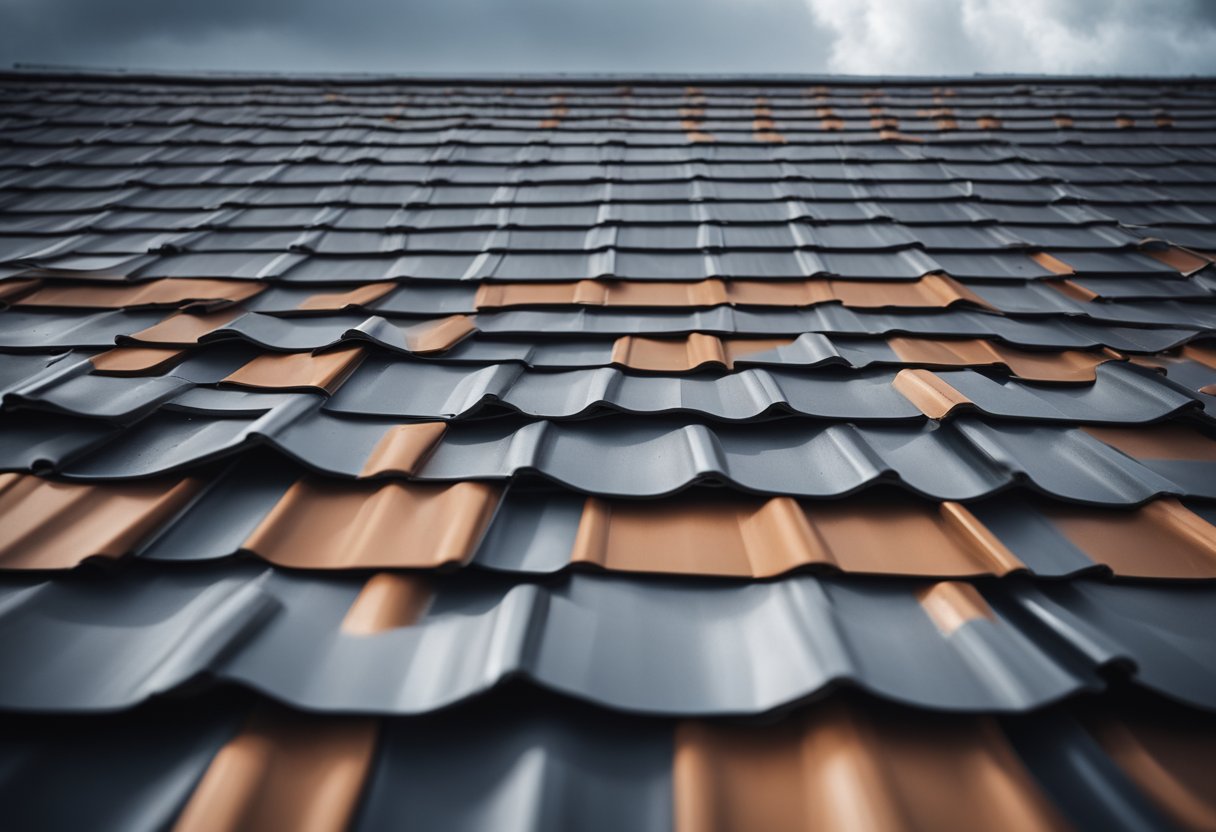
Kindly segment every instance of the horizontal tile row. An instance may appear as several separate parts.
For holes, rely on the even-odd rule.
[[[576,252],[700,252],[765,251],[880,252],[916,248],[929,252],[1004,252],[1021,249],[1133,252],[1145,234],[1113,225],[1004,227],[983,225],[906,226],[888,222],[822,224],[789,222],[762,224],[596,224],[586,229],[467,229],[378,232],[309,229],[257,230],[193,230],[174,233],[172,229],[143,231],[113,230],[0,235],[0,262],[35,261],[68,254],[139,254],[161,250],[203,253],[307,251],[318,255],[511,253]],[[1205,248],[1215,248],[1216,236],[1204,228]],[[1131,261],[1149,270],[1165,271],[1132,255]]]
[[[560,124],[594,118],[617,118],[630,121],[676,116],[696,122],[710,117],[744,122],[781,117],[812,120],[836,117],[863,119],[890,117],[944,121],[954,117],[988,120],[991,131],[1001,127],[991,122],[1077,119],[1088,121],[1145,119],[1145,127],[1167,119],[1190,120],[1216,116],[1216,104],[1209,90],[1188,94],[1166,86],[1153,98],[1143,90],[1125,95],[1108,90],[1008,96],[996,91],[893,93],[882,91],[739,90],[731,93],[678,90],[658,93],[649,85],[599,94],[573,90],[538,91],[497,89],[474,93],[451,90],[320,93],[301,95],[246,85],[244,90],[208,91],[111,85],[102,89],[84,85],[50,92],[36,84],[6,84],[0,94],[0,112],[15,120],[77,124],[152,123],[231,123],[240,116],[272,117],[314,125],[345,117],[346,123],[357,124],[362,119],[414,122],[484,118],[536,119]]]
[[[1010,578],[992,585],[793,576],[774,582],[726,583],[570,573],[538,583],[468,571],[447,579],[383,572],[370,575],[290,573],[254,564],[199,564],[190,569],[141,563],[138,568],[89,579],[6,573],[0,583],[0,707],[16,710],[91,711],[124,708],[194,680],[236,682],[306,709],[362,713],[422,713],[452,705],[513,677],[615,709],[673,715],[760,713],[790,705],[844,683],[900,702],[937,709],[992,712],[1029,710],[1078,692],[1102,690],[1118,675],[1197,707],[1216,709],[1216,646],[1200,635],[1216,626],[1216,589],[1209,585],[1110,584],[1085,580],[1036,584]]]
[[[412,422],[382,417],[347,417],[321,412],[317,398],[288,396],[263,413],[239,407],[221,416],[162,410],[127,428],[101,421],[25,411],[0,416],[0,471],[54,472],[83,481],[141,478],[170,473],[266,445],[322,473],[345,478],[405,477],[422,481],[509,480],[538,475],[579,491],[602,496],[657,497],[701,483],[728,484],[749,492],[835,498],[873,485],[894,484],[935,500],[973,500],[1020,484],[1063,499],[1093,504],[1136,505],[1161,494],[1216,498],[1216,440],[1196,426],[1181,422],[1126,428],[1081,428],[989,422],[971,415],[913,425],[880,426],[781,420],[757,430],[753,424],[709,426],[675,418],[623,417],[567,422],[496,420],[464,422]]]
[[[1067,130],[1152,129],[1194,130],[1211,128],[1216,121],[1216,106],[1210,101],[1193,106],[1167,108],[1140,102],[1122,108],[1112,106],[1002,107],[943,102],[932,108],[880,103],[803,101],[800,106],[772,106],[767,97],[757,96],[749,102],[708,102],[694,97],[662,106],[633,106],[619,99],[615,108],[581,105],[577,98],[548,102],[548,106],[523,102],[511,107],[464,104],[418,107],[402,102],[395,107],[340,107],[331,101],[312,108],[252,105],[226,106],[216,103],[200,106],[83,106],[45,105],[23,101],[17,106],[0,108],[0,114],[23,126],[107,127],[120,123],[175,128],[183,126],[246,128],[351,129],[386,126],[403,131],[465,128],[532,129],[539,131],[670,130],[712,134],[718,131],[768,134],[774,142],[786,131],[906,130],[910,132],[971,131],[999,132],[1053,129]]]
[[[1136,339],[1173,347],[1162,337],[1187,327],[1197,333],[1216,329],[1216,305],[1162,301],[1156,302],[1090,304],[1096,316],[1113,317],[1122,312],[1130,319],[1116,322],[1130,326],[1106,326],[1077,317],[1060,319],[1037,317],[1015,318],[967,308],[922,312],[892,313],[827,305],[801,310],[753,310],[722,307],[692,312],[679,309],[658,311],[647,309],[625,312],[613,309],[581,308],[569,311],[512,309],[481,313],[469,319],[479,332],[490,334],[531,336],[535,333],[624,335],[629,334],[680,334],[692,332],[731,334],[800,335],[807,333],[845,333],[861,335],[900,333],[1004,338],[1008,342],[1035,346],[1068,347],[1106,346],[1136,351]],[[249,315],[242,320],[254,326],[263,316]],[[1081,333],[1093,334],[1098,340],[1085,341]]]
[[[478,253],[380,254],[374,250],[356,255],[321,255],[297,250],[196,252],[96,253],[43,250],[44,240],[39,240],[34,255],[12,260],[3,267],[7,275],[27,277],[48,273],[70,277],[120,277],[143,279],[184,276],[219,279],[251,279],[322,283],[364,283],[400,279],[438,280],[575,281],[589,279],[696,281],[717,278],[801,280],[820,276],[850,279],[914,280],[935,272],[966,280],[1023,280],[1071,275],[1181,278],[1176,270],[1135,250],[1070,252],[1045,264],[1018,250],[930,253],[918,248],[868,252],[796,250],[633,251],[610,248],[597,251],[518,251]]]
[[[351,183],[507,185],[537,183],[625,183],[706,180],[757,182],[790,181],[827,182],[1059,182],[1077,184],[1128,183],[1133,184],[1204,183],[1216,180],[1216,163],[1200,155],[1156,165],[1059,163],[1049,160],[1029,162],[1008,160],[955,162],[908,158],[898,161],[857,161],[777,158],[751,161],[573,161],[533,158],[512,164],[434,158],[416,162],[324,160],[290,158],[277,163],[257,161],[209,163],[157,160],[156,153],[168,155],[165,149],[143,154],[136,164],[100,160],[56,158],[32,167],[17,157],[0,164],[0,190],[36,190],[46,187],[86,190],[133,185],[159,186],[300,184],[335,185]]]
[[[525,306],[597,305],[627,307],[664,307],[736,305],[808,306],[837,301],[851,308],[944,308],[957,303],[985,303],[965,286],[945,276],[934,274],[912,281],[849,281],[824,279],[782,282],[756,280],[685,282],[632,282],[587,280],[567,283],[501,283],[477,285],[371,283],[334,293],[247,281],[167,278],[137,283],[106,281],[69,282],[65,281],[10,280],[0,283],[0,294],[10,306],[25,308],[92,309],[124,309],[158,307],[198,308],[219,307],[255,299],[246,309],[277,314],[375,308],[383,306],[413,314],[473,313],[479,310]],[[1162,281],[1161,296],[1211,296],[1216,284],[1203,273],[1191,281]]]
[[[387,124],[404,128],[495,125],[548,130],[578,130],[594,124],[607,129],[686,129],[692,123],[704,130],[717,123],[725,130],[771,132],[794,125],[804,129],[842,130],[917,125],[923,129],[1002,131],[1029,127],[1071,129],[1134,129],[1163,128],[1194,129],[1216,119],[1216,101],[1167,95],[1163,101],[1029,100],[1022,102],[938,97],[936,102],[847,98],[836,100],[827,95],[772,99],[765,95],[726,98],[685,95],[681,97],[615,96],[615,100],[589,99],[582,95],[478,99],[458,96],[445,100],[433,97],[399,98],[394,101],[358,99],[247,100],[236,102],[203,96],[189,106],[162,93],[141,101],[116,90],[105,100],[64,99],[51,102],[27,95],[1,95],[0,114],[20,124],[109,126],[115,124],[237,126],[357,127]]]
[[[993,185],[1203,184],[1216,160],[1208,147],[1189,144],[1137,146],[1124,143],[1036,145],[993,141],[923,144],[896,143],[758,144],[744,134],[742,144],[688,143],[658,146],[604,142],[549,141],[557,136],[535,130],[527,143],[463,142],[450,134],[435,141],[395,145],[351,139],[367,130],[328,131],[331,141],[283,143],[270,131],[245,131],[244,143],[197,140],[201,131],[114,128],[96,142],[82,136],[67,144],[41,138],[66,138],[70,131],[30,136],[7,132],[3,141],[11,150],[0,167],[5,180],[20,190],[23,182],[76,190],[143,182],[152,186],[268,184],[387,184],[425,181],[434,184],[513,184],[569,181],[584,184],[611,179],[621,184],[694,179],[756,184],[786,179],[820,183],[841,194],[846,183]],[[587,176],[564,177],[562,171],[586,170]],[[159,132],[165,140],[156,144],[145,141]],[[66,175],[72,170],[82,174],[78,183]],[[210,178],[198,181],[199,171],[211,170]],[[350,171],[348,178],[336,178],[342,168]]]
[[[422,320],[350,313],[290,318],[230,309],[205,314],[171,313],[156,310],[102,311],[67,317],[55,311],[15,310],[0,312],[0,350],[99,349],[113,346],[184,347],[240,340],[273,351],[310,351],[367,341],[403,353],[446,353],[448,357],[490,362],[525,359],[530,351],[560,341],[576,352],[588,347],[605,356],[613,351],[611,340],[633,335],[635,341],[720,336],[769,340],[769,349],[796,341],[823,360],[838,355],[829,336],[929,336],[930,340],[981,338],[1034,349],[1080,350],[1104,347],[1134,353],[1154,353],[1180,346],[1216,330],[1216,305],[1165,302],[1119,305],[1157,311],[1158,317],[1172,321],[1172,326],[1114,326],[1078,318],[1015,318],[968,309],[899,313],[847,309],[833,304],[805,309],[756,310],[721,307],[700,311],[647,309],[635,311],[581,307],[569,311],[516,309]]]
[[[540,369],[619,367],[642,373],[661,373],[672,376],[704,373],[709,377],[726,370],[754,368],[822,368],[859,369],[898,366],[947,369],[961,367],[983,369],[997,376],[1004,374],[1027,381],[1081,384],[1096,381],[1096,367],[1123,357],[1110,350],[1027,351],[979,339],[938,340],[923,338],[853,339],[808,335],[795,339],[720,338],[697,334],[684,338],[654,339],[628,336],[609,343],[581,341],[523,344],[507,340],[471,339],[442,352],[413,352],[413,357],[455,367],[513,364]],[[264,354],[257,346],[240,341],[224,341],[199,347],[125,346],[98,353],[85,350],[52,354],[6,353],[0,375],[4,393],[44,399],[43,391],[59,385],[74,385],[75,379],[88,373],[110,377],[152,377],[168,374],[195,384],[214,384]],[[1175,352],[1134,357],[1136,362],[1163,372],[1187,390],[1210,394],[1216,360],[1208,346],[1188,345]],[[120,402],[117,409],[101,408],[99,416],[125,412]],[[303,364],[311,363],[310,353],[295,353]],[[51,341],[43,349],[64,349]],[[314,354],[323,362],[328,353]]]
[[[554,307],[570,313],[581,307],[643,310],[653,318],[656,309],[669,313],[726,306],[804,308],[838,303],[850,310],[930,311],[958,306],[1020,317],[1062,316],[1136,325],[1169,325],[1206,320],[1216,304],[1192,305],[1194,301],[1216,301],[1216,279],[1208,272],[1205,258],[1202,270],[1189,279],[1117,278],[1086,278],[966,285],[939,273],[912,280],[836,280],[825,278],[786,280],[617,281],[607,280],[524,282],[379,282],[347,287],[296,286],[247,280],[162,278],[136,282],[117,280],[66,281],[61,279],[15,278],[0,282],[0,297],[9,307],[25,310],[67,310],[175,308],[201,312],[239,305],[242,310],[287,317],[326,312],[362,312],[389,317],[412,317],[489,312],[510,309]]]
[[[660,574],[766,578],[802,569],[938,577],[1002,575],[1025,571],[1045,577],[1097,572],[1132,578],[1216,579],[1216,507],[1164,498],[1133,510],[1084,507],[1011,494],[978,503],[932,502],[881,491],[832,502],[796,501],[785,496],[765,499],[700,491],[661,501],[633,502],[478,482],[439,485],[401,482],[353,483],[308,475],[292,464],[253,454],[206,478],[89,484],[56,481],[23,474],[0,474],[0,520],[11,534],[0,550],[0,569],[67,569],[93,558],[117,559],[129,554],[155,561],[217,560],[244,553],[293,569],[434,569],[457,566],[526,573],[552,573],[571,567]]]
[[[611,120],[588,121],[562,129],[541,127],[536,121],[483,118],[403,123],[384,118],[353,118],[309,124],[308,120],[269,119],[261,123],[233,124],[195,124],[184,118],[177,123],[84,124],[35,118],[9,118],[6,133],[11,141],[48,146],[106,142],[158,144],[183,143],[286,145],[310,144],[347,146],[358,143],[391,146],[431,146],[445,142],[520,145],[543,139],[551,143],[581,145],[611,143],[639,146],[671,147],[700,142],[769,143],[778,142],[837,145],[853,142],[1008,142],[1033,145],[1078,144],[1144,146],[1210,146],[1216,119],[1209,117],[1158,124],[1158,119],[1065,119],[1063,125],[1054,117],[1020,120],[985,119],[963,125],[943,127],[936,119],[897,119],[887,116],[844,122],[832,116],[776,131],[770,121],[763,125],[740,123],[733,130],[724,126],[711,133],[701,130],[697,119],[665,119],[648,123]]]
[[[42,368],[43,356],[15,357],[12,377],[25,365],[34,372],[0,387],[2,402],[9,407],[32,407],[88,417],[132,420],[163,408],[220,416],[234,411],[263,412],[284,403],[283,395],[247,395],[244,391],[327,395],[321,409],[330,413],[427,419],[465,419],[510,412],[547,419],[581,418],[612,413],[654,414],[685,413],[725,421],[745,421],[769,416],[798,415],[841,421],[915,422],[948,418],[970,412],[1031,422],[1110,424],[1147,424],[1189,411],[1203,417],[1216,389],[1216,369],[1208,368],[1206,385],[1191,391],[1156,371],[1128,363],[1109,363],[1094,368],[1095,380],[1085,387],[1038,386],[1015,380],[990,378],[973,370],[946,371],[873,369],[854,372],[751,368],[715,378],[635,375],[612,367],[554,372],[531,371],[518,362],[473,368],[457,364],[416,362],[354,346],[323,353],[260,354],[243,363],[244,356],[205,353],[163,374],[141,376],[97,374],[94,370],[123,351],[87,359],[57,361]]]
[[[536,140],[525,145],[462,144],[450,142],[427,146],[383,147],[374,144],[348,147],[268,144],[264,146],[170,142],[158,147],[114,141],[69,146],[39,145],[8,139],[10,148],[0,168],[38,168],[59,165],[99,166],[118,165],[144,166],[233,164],[256,165],[305,163],[412,165],[430,164],[497,165],[627,164],[632,165],[713,163],[718,165],[772,163],[890,164],[938,163],[1003,167],[1011,173],[984,170],[1006,179],[1027,179],[1016,174],[1021,166],[1081,167],[1141,170],[1216,163],[1216,153],[1203,146],[1154,146],[1075,144],[1037,145],[1005,141],[908,143],[904,142],[819,144],[694,142],[681,146],[651,147],[606,143],[574,145],[549,143],[547,134],[537,131]],[[1080,176],[1102,175],[1091,171]]]
[[[292,232],[301,240],[308,231],[332,229],[343,232],[400,232],[477,229],[588,229],[601,226],[628,225],[639,230],[657,225],[676,228],[700,225],[739,226],[808,223],[835,230],[849,225],[885,222],[898,223],[915,235],[924,226],[933,234],[948,233],[943,229],[958,228],[960,234],[997,224],[1014,231],[1021,226],[1058,228],[1121,225],[1140,228],[1140,237],[1181,238],[1183,243],[1202,250],[1206,244],[1188,239],[1204,233],[1209,248],[1216,212],[1206,204],[1027,205],[958,199],[947,201],[810,202],[799,200],[760,202],[708,201],[681,203],[613,202],[544,206],[513,205],[410,207],[362,207],[340,204],[318,206],[247,208],[231,207],[208,210],[184,208],[139,209],[79,198],[56,213],[54,199],[38,195],[36,204],[52,210],[25,210],[28,201],[11,194],[0,197],[0,204],[12,210],[0,211],[0,232],[9,235],[58,235],[79,232],[178,232],[221,229],[232,231]]]
[[[57,188],[0,195],[7,222],[30,224],[32,215],[96,213],[99,230],[163,229],[221,226],[247,212],[253,228],[282,228],[280,218],[286,211],[319,225],[358,230],[527,226],[584,228],[603,223],[739,223],[799,221],[832,222],[898,221],[908,225],[974,222],[974,216],[1003,222],[1003,216],[1031,225],[1053,225],[1069,207],[1092,222],[1116,220],[1131,225],[1211,225],[1206,220],[1216,199],[1204,184],[1099,184],[969,183],[965,186],[918,183],[737,183],[698,180],[685,183],[662,183],[500,186],[347,184],[342,186],[264,185],[255,188],[217,185],[149,188],[135,186],[86,191]],[[391,225],[376,225],[370,218],[382,213]],[[567,221],[552,220],[553,214],[566,214]]]
[[[174,828],[188,832],[305,825],[316,832],[412,827],[470,832],[483,829],[699,832],[744,828],[783,832],[856,829],[859,819],[878,828],[925,828],[961,832],[979,824],[991,830],[1098,828],[1118,831],[1209,827],[1216,809],[1204,784],[1216,736],[1211,718],[1153,698],[1111,697],[1087,699],[1021,718],[926,714],[845,695],[773,723],[645,720],[596,711],[566,702],[505,694],[443,714],[378,719],[300,714],[251,697],[219,696],[150,705],[123,714],[10,718],[0,721],[0,763],[9,774],[0,790],[13,823],[22,826],[88,827],[104,832]]]

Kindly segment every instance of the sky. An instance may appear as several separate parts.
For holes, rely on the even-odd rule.
[[[0,67],[21,63],[132,69],[459,74],[510,73],[825,73],[911,75],[994,73],[1216,75],[1216,0],[0,0]]]

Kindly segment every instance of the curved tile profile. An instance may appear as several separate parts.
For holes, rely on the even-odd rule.
[[[207,308],[205,307],[237,304],[255,297],[266,288],[265,284],[240,280],[205,280],[185,278],[168,278],[133,284],[116,284],[48,285],[20,298],[16,305],[23,307],[38,307],[84,309],[113,309],[158,306]]]
[[[801,576],[765,583],[706,583],[572,574],[544,584],[472,578],[311,576],[231,563],[192,569],[144,567],[99,583],[4,576],[0,591],[0,706],[26,710],[100,710],[126,707],[202,676],[251,686],[285,702],[312,710],[409,714],[432,711],[473,696],[513,676],[615,709],[665,714],[761,713],[788,705],[840,684],[855,685],[893,700],[930,708],[969,711],[1024,711],[1080,691],[1101,689],[1106,667],[1126,667],[1138,682],[1200,707],[1216,709],[1216,648],[1200,635],[1216,623],[1211,586],[1161,587],[1080,582],[1044,587],[1017,581],[982,588],[955,582],[861,582]]]
[[[414,718],[366,718],[302,714],[256,699],[206,697],[148,705],[121,714],[0,719],[0,759],[8,776],[0,788],[10,820],[20,826],[88,827],[111,832],[162,828],[228,830],[306,815],[309,828],[321,832],[411,827],[472,832],[490,827],[506,829],[677,832],[756,829],[791,832],[808,828],[848,831],[863,822],[901,828],[1020,830],[1062,828],[1142,829],[1205,828],[1216,811],[1207,784],[1216,733],[1211,717],[1148,698],[1088,699],[1015,718],[930,714],[843,695],[774,722],[637,719],[546,697],[522,697],[504,692],[453,711]]]
[[[488,335],[532,336],[538,332],[576,336],[679,335],[695,332],[724,335],[795,336],[805,333],[864,335],[898,334],[999,339],[1015,345],[1046,348],[1083,349],[1104,346],[1119,350],[1152,352],[1176,346],[1216,325],[1216,319],[1193,327],[1185,320],[1170,328],[1141,328],[1103,325],[1072,319],[1017,319],[974,310],[954,309],[938,312],[883,313],[829,306],[802,310],[742,310],[719,308],[701,312],[665,311],[661,312],[582,309],[574,312],[543,310],[513,310],[476,314],[477,330]]]
[[[202,490],[202,481],[186,479],[171,483],[153,482],[121,483],[114,487],[90,488],[14,474],[0,474],[0,514],[3,518],[4,536],[0,544],[0,568],[60,568],[74,566],[91,557],[117,558],[130,551],[166,524]]]
[[[1095,508],[1008,494],[978,503],[933,502],[884,492],[862,494],[840,501],[818,502],[694,491],[677,498],[649,501],[610,500],[551,489],[502,488],[486,483],[423,484],[398,481],[352,482],[303,475],[294,465],[254,456],[203,482],[184,480],[75,484],[12,474],[0,475],[0,524],[14,532],[10,545],[0,547],[0,569],[68,569],[92,557],[118,558],[132,552],[145,559],[174,561],[221,559],[245,552],[286,568],[332,570],[375,568],[430,569],[465,566],[520,573],[551,573],[574,567],[626,572],[764,578],[802,569],[932,577],[1003,575],[1023,571],[1050,577],[1100,571],[1123,577],[1197,579],[1216,578],[1216,528],[1200,513],[1169,497],[1134,509]]]
[[[315,397],[272,398],[267,409],[253,415],[240,403],[227,418],[161,411],[125,429],[102,428],[90,420],[47,419],[41,414],[9,414],[0,433],[0,470],[53,471],[83,481],[137,478],[169,473],[267,445],[320,472],[345,477],[403,476],[421,481],[502,480],[538,474],[579,491],[603,496],[654,497],[673,493],[699,483],[727,483],[747,491],[809,497],[842,496],[874,484],[895,484],[936,500],[972,500],[1021,483],[1050,495],[1091,504],[1136,505],[1163,494],[1216,498],[1216,441],[1195,427],[1179,422],[1139,429],[1204,452],[1197,459],[1177,460],[1168,448],[1147,447],[1130,456],[1101,439],[1110,430],[992,422],[968,416],[916,425],[875,426],[774,421],[762,433],[744,425],[709,425],[669,419],[551,422],[402,422],[393,419],[343,417],[320,412]]]
[[[959,303],[990,308],[976,293],[946,275],[930,274],[918,279],[901,281],[812,279],[774,282],[761,280],[708,280],[698,283],[650,281],[642,282],[584,280],[566,283],[501,282],[475,285],[375,282],[339,292],[320,292],[286,288],[245,280],[210,280],[171,278],[128,284],[81,283],[55,286],[36,285],[24,280],[11,287],[9,305],[20,308],[113,309],[159,306],[194,308],[242,303],[246,309],[273,313],[341,311],[359,308],[390,315],[433,314],[446,311],[469,314],[481,310],[516,307],[584,305],[627,308],[741,306],[805,307],[832,302],[855,308],[943,308]],[[1061,296],[1048,290],[1046,294],[1033,287],[1005,287],[998,297],[1020,303],[1013,311],[1050,312],[1059,308]],[[1054,307],[1044,306],[1044,300],[1057,302]]]
[[[1125,577],[1216,578],[1216,527],[1175,500],[1163,499],[1134,510],[1093,508],[1003,495],[996,499],[966,505],[863,494],[843,501],[815,502],[778,498],[756,500],[700,495],[648,502],[611,501],[556,492],[520,492],[510,489],[483,541],[469,556],[473,566],[506,571],[553,572],[573,564],[623,571],[764,578],[807,567],[848,572],[930,576],[1003,575],[1024,570],[1042,576],[1072,575],[1096,569]]]
[[[966,287],[945,275],[931,274],[914,281],[854,281],[819,279],[784,282],[756,280],[707,280],[701,283],[604,281],[585,280],[572,283],[485,283],[476,288],[475,306],[479,310],[525,306],[563,306],[578,305],[635,308],[655,307],[778,306],[806,307],[834,302],[853,308],[943,308],[959,303],[988,307],[987,303]],[[378,311],[409,311],[408,303],[400,304],[395,294],[376,304]]]
[[[679,375],[696,371],[758,367],[853,367],[859,369],[883,364],[930,368],[993,367],[1026,381],[1079,382],[1094,381],[1096,366],[1124,357],[1111,349],[1085,350],[1064,349],[1024,350],[995,341],[964,338],[945,339],[922,337],[832,337],[816,333],[774,338],[723,337],[694,333],[686,336],[655,338],[628,335],[612,340],[564,340],[556,342],[480,337],[466,339],[443,352],[406,355],[444,364],[484,366],[499,363],[516,363],[539,369],[569,369],[617,366],[640,371]],[[246,363],[264,354],[262,347],[240,338],[197,347],[121,347],[90,357],[95,371],[107,375],[147,376],[203,361],[215,354],[244,355]],[[1181,366],[1162,357],[1133,356],[1134,362],[1172,373]],[[15,383],[26,356],[9,353],[4,359],[13,369]],[[397,339],[372,340],[375,344],[401,352]],[[1183,347],[1183,354],[1202,355],[1200,347]],[[106,349],[111,342],[107,336],[95,346]],[[1188,360],[1186,366],[1207,367],[1196,360]],[[29,363],[31,374],[42,368]],[[1179,380],[1190,388],[1188,375]],[[1206,377],[1195,389],[1212,381]]]
[[[729,338],[693,333],[685,337],[663,338],[624,336],[611,342],[566,339],[556,343],[507,341],[482,338],[472,339],[432,358],[442,362],[488,364],[514,361],[539,369],[559,369],[616,365],[636,370],[667,373],[686,373],[706,369],[741,369],[749,367],[852,367],[860,369],[874,365],[902,365],[918,367],[992,367],[1002,369],[1026,381],[1081,382],[1094,380],[1096,366],[1122,357],[1112,350],[1025,350],[982,339],[938,339],[921,337],[843,338],[814,333],[791,338]]]
[[[114,346],[118,337],[149,328],[159,323],[165,317],[162,311],[151,310],[98,312],[66,319],[61,313],[35,311],[7,310],[0,313],[0,348],[22,350],[108,349]]]
[[[926,370],[810,374],[791,370],[753,368],[714,378],[675,378],[631,375],[612,368],[551,373],[528,372],[518,365],[492,365],[473,371],[454,366],[408,362],[382,357],[366,361],[325,404],[323,409],[335,413],[441,419],[471,416],[488,407],[505,407],[529,416],[549,419],[593,415],[602,409],[641,414],[684,412],[737,421],[782,412],[835,420],[914,420],[918,412],[932,418],[943,418],[959,408],[1026,421],[1133,424],[1154,422],[1185,410],[1203,411],[1203,405],[1193,393],[1176,387],[1159,374],[1121,363],[1097,367],[1095,383],[1083,388],[1035,387],[1015,381],[997,381],[970,370],[937,373],[938,383],[955,391],[945,409],[910,394],[901,386],[901,379],[935,377]]]
[[[277,351],[312,351],[354,341],[369,341],[406,353],[429,354],[447,351],[474,332],[500,338],[575,337],[598,338],[632,336],[672,337],[701,332],[718,336],[794,338],[805,333],[857,336],[902,335],[945,338],[998,339],[1014,346],[1049,349],[1087,349],[1101,347],[1133,352],[1155,352],[1177,347],[1216,330],[1216,315],[1187,305],[1146,322],[1153,326],[1113,325],[1075,317],[1015,318],[968,309],[893,313],[851,309],[832,305],[803,309],[756,310],[721,307],[696,312],[581,308],[574,310],[511,310],[425,319],[394,319],[359,312],[287,317],[229,309],[201,314],[178,312],[167,316],[156,310],[104,311],[67,319],[56,310],[0,310],[0,349],[107,348],[116,343],[149,347],[180,347],[238,339]]]
[[[1205,414],[1201,397],[1155,373],[1125,363],[1098,367],[1094,382],[1083,388],[1038,387],[1012,380],[994,380],[971,370],[933,373],[926,370],[838,372],[812,372],[756,367],[717,377],[639,376],[608,367],[552,373],[528,371],[513,363],[473,367],[404,361],[384,356],[366,361],[360,348],[346,348],[319,354],[260,355],[217,380],[220,387],[269,392],[331,394],[321,409],[338,414],[454,420],[507,410],[542,418],[576,418],[618,412],[641,415],[690,414],[730,421],[747,421],[762,416],[801,415],[832,420],[896,422],[949,417],[964,409],[1021,421],[1139,425],[1190,410]],[[184,376],[195,371],[195,365],[149,377],[120,377],[90,373],[90,361],[79,361],[79,370],[17,386],[4,395],[10,404],[86,416],[133,420],[161,407],[222,415],[235,409],[232,401],[243,400],[243,410],[266,411],[276,403],[268,394],[238,397],[211,389],[198,389]]]
[[[9,826],[95,829],[379,828],[663,830],[920,828],[942,830],[1214,828],[1216,448],[1210,414],[1215,323],[1212,84],[1145,80],[958,79],[760,83],[563,79],[458,80],[188,77],[0,73],[0,472],[0,797]]]
[[[0,764],[7,774],[0,786],[0,795],[7,805],[7,823],[24,829],[86,827],[103,832],[150,832],[169,828],[221,750],[240,730],[250,706],[219,699],[198,698],[185,709],[148,706],[130,712],[83,718],[77,715],[50,718],[7,714],[0,718]]]

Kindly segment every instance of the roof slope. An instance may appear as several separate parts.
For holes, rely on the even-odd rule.
[[[0,74],[0,761],[4,803],[26,825],[131,828],[501,829],[1212,828],[1216,812],[1208,782],[1216,750],[1216,268],[1216,82],[1142,79],[417,79],[17,73]]]

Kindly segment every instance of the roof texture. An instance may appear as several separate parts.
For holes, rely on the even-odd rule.
[[[423,79],[98,75],[0,73],[0,797],[19,828],[425,830],[1216,829],[1216,423],[1216,83],[1127,79]]]

